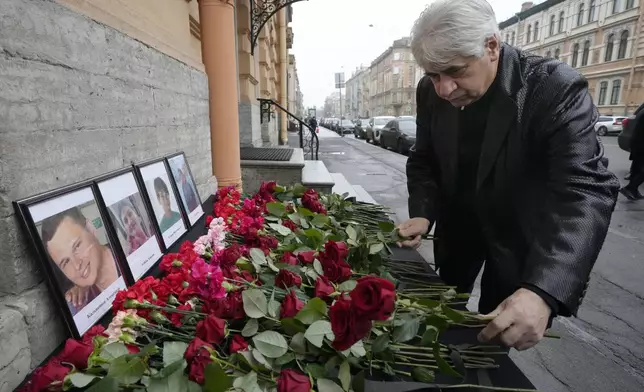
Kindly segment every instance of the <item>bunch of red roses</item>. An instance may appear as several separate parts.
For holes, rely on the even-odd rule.
[[[347,295],[343,294],[334,302],[329,311],[331,325],[335,338],[331,345],[337,350],[343,351],[348,349],[370,332],[372,325],[372,321],[383,321],[390,318],[395,308],[396,295],[394,284],[388,280],[373,276],[366,276],[359,279],[355,288]]]
[[[316,191],[312,189],[307,189],[304,193],[301,199],[302,205],[306,208],[313,212],[322,214],[326,214],[326,209],[322,203],[320,202],[319,195]]]

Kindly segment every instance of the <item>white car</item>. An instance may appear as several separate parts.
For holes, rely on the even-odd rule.
[[[604,136],[612,134],[619,134],[623,128],[622,121],[628,117],[625,116],[600,116],[595,126],[596,133],[600,136]]]
[[[377,116],[370,119],[369,122],[366,134],[366,138],[367,142],[371,141],[375,144],[379,144],[380,140],[381,131],[384,126],[390,121],[396,118],[392,116]]]

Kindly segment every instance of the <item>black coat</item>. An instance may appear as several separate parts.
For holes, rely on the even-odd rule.
[[[587,82],[579,73],[560,61],[528,55],[508,45],[503,45],[497,78],[499,88],[492,101],[479,162],[476,189],[476,214],[481,225],[481,230],[471,230],[472,225],[461,213],[459,206],[450,202],[454,193],[457,173],[458,109],[437,96],[429,76],[422,77],[417,90],[417,138],[407,163],[410,217],[424,217],[437,224],[435,252],[437,266],[456,263],[465,266],[474,259],[483,257],[494,264],[500,291],[507,296],[523,284],[534,286],[546,292],[559,303],[559,314],[566,316],[575,314],[586,291],[590,273],[605,239],[620,183],[602,164],[603,149],[593,129],[599,115],[587,90]]]

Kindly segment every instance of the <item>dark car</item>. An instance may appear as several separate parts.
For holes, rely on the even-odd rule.
[[[644,109],[644,102],[635,110],[634,114],[629,116],[622,120],[622,131],[618,137],[618,144],[621,149],[627,152],[630,152],[630,145],[633,134],[636,124],[635,120],[637,115]]]
[[[339,134],[349,134],[354,133],[355,125],[352,120],[344,119],[339,122],[337,127],[336,130]]]
[[[384,148],[390,148],[401,154],[406,154],[415,143],[416,139],[416,121],[412,118],[398,118],[386,124],[381,131],[380,138],[380,145]]]
[[[369,119],[357,119],[355,121],[354,136],[358,139],[366,139],[367,135],[366,127],[368,124]]]

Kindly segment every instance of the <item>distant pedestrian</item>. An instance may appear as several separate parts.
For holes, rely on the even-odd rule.
[[[314,116],[309,119],[309,125],[313,133],[314,132],[315,132],[318,126],[318,123],[315,116]]]
[[[621,193],[630,200],[636,200],[643,199],[644,197],[639,191],[639,186],[644,183],[644,111],[640,111],[634,120],[635,124],[631,140],[630,147],[631,152],[629,157],[632,161],[631,170],[629,178],[629,184],[619,190]]]
[[[575,316],[587,289],[590,273],[606,237],[619,189],[619,180],[602,164],[602,150],[594,128],[599,115],[590,95],[586,79],[564,62],[529,54],[502,42],[492,6],[486,0],[435,0],[422,14],[412,29],[411,48],[416,61],[426,72],[417,87],[417,124],[416,141],[407,163],[410,220],[399,226],[400,235],[410,239],[400,245],[418,247],[422,236],[436,223],[435,262],[442,279],[462,292],[470,292],[484,263],[479,310],[494,319],[478,335],[481,341],[498,341],[522,351],[540,342],[553,316]]]

